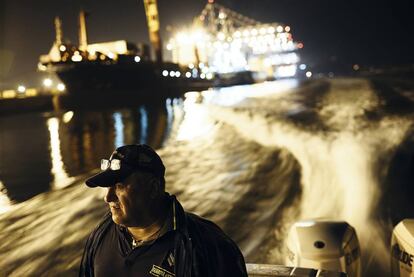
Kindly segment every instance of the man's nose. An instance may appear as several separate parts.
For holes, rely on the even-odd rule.
[[[104,200],[106,203],[115,202],[116,202],[117,198],[115,193],[115,189],[114,187],[110,187],[106,189],[108,190],[107,191],[105,197],[104,195]]]

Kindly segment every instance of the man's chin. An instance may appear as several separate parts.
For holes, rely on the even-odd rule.
[[[112,213],[112,218],[113,222],[119,225],[124,225],[124,221],[122,217],[119,215],[115,213]]]

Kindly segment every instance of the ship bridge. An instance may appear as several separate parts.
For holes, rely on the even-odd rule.
[[[298,49],[302,48],[303,44],[293,40],[290,26],[280,23],[263,23],[240,14],[210,0],[199,16],[196,17],[190,27],[179,31],[172,36],[167,45],[167,50],[171,51],[173,62],[186,66],[193,67],[205,74],[218,73],[228,73],[246,71],[252,71],[260,74],[262,79],[268,79],[295,76],[299,60]]]

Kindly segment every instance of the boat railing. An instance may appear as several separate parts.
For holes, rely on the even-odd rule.
[[[247,272],[249,277],[272,277],[276,276],[280,277],[284,276],[313,277],[346,277],[347,275],[346,273],[317,269],[297,267],[292,267],[280,265],[264,264],[260,264],[248,263],[246,264]]]

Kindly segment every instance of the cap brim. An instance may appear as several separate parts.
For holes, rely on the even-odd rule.
[[[134,170],[129,168],[122,168],[119,170],[111,170],[109,169],[101,172],[87,179],[85,182],[88,187],[110,187],[114,185],[118,182],[121,181],[130,175]]]

